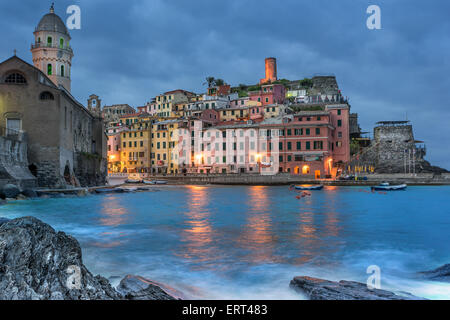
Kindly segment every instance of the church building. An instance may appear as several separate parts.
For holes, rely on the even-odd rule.
[[[63,21],[55,14],[53,4],[49,12],[42,17],[34,32],[34,43],[31,47],[33,66],[15,55],[0,63],[0,127],[6,128],[7,132],[19,132],[25,135],[28,143],[28,159],[30,172],[36,176],[38,185],[44,187],[90,186],[104,184],[106,179],[106,151],[107,139],[101,113],[96,110],[86,108],[71,95],[71,72],[73,52],[70,43],[70,35]]]

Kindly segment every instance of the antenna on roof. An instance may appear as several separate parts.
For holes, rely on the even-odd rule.
[[[16,56],[17,52],[16,48],[15,50],[14,48],[14,56]]]

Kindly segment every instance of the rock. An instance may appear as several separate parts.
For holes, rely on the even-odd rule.
[[[450,264],[446,264],[436,269],[430,271],[426,271],[420,272],[418,273],[426,278],[426,279],[436,281],[450,282]]]
[[[18,299],[22,300],[63,299],[77,300],[92,299],[119,299],[120,297],[107,280],[99,276],[93,276],[83,264],[80,245],[76,239],[62,232],[56,232],[52,227],[33,217],[25,217],[6,221],[0,225],[0,300]]]
[[[77,193],[77,196],[81,197],[84,196],[88,195],[90,193],[86,190],[88,189],[81,189],[83,190],[79,190]]]
[[[7,223],[5,222],[9,221],[9,219],[1,217],[0,218],[0,227],[3,223]]]
[[[38,196],[37,192],[35,190],[31,189],[26,189],[22,191],[22,194],[27,197],[30,198],[37,198]]]
[[[20,189],[15,185],[11,184],[6,184],[0,191],[0,195],[3,199],[6,198],[16,198],[19,193],[20,193]]]
[[[342,280],[338,282],[304,276],[299,276],[290,281],[290,287],[297,291],[303,293],[312,300],[423,300],[423,298],[416,297],[408,293],[402,293],[405,294],[401,296],[389,291],[378,289],[369,289],[366,284],[353,281],[348,281]]]
[[[123,278],[117,288],[117,291],[122,295],[124,299],[131,300],[175,300],[180,298],[176,297],[168,293],[167,291],[172,291],[176,293],[174,289],[168,288],[163,285],[144,278],[139,276],[132,275],[128,275]]]
[[[28,199],[25,195],[21,194],[20,194],[15,198],[18,200],[24,200]]]

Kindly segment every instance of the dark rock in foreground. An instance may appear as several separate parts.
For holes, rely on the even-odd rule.
[[[0,197],[4,199],[7,198],[15,198],[20,194],[20,190],[16,185],[10,184],[6,184],[0,191]]]
[[[162,289],[163,285],[156,284],[149,280],[136,276],[127,276],[121,282],[120,293],[110,285],[108,280],[100,276],[93,276],[83,264],[80,245],[76,239],[62,232],[56,232],[52,227],[33,217],[25,217],[11,220],[0,218],[0,300],[42,300],[46,299],[57,300],[80,300],[145,299],[176,299]]]
[[[81,249],[76,239],[62,232],[57,232],[48,225],[33,217],[24,217],[5,222],[0,227],[0,300],[7,300],[35,300],[50,299],[54,300],[65,299],[118,299],[119,297],[116,291],[112,288],[107,280],[99,276],[93,276],[82,263]]]
[[[436,269],[429,271],[425,271],[418,273],[421,275],[430,280],[437,281],[450,282],[450,264],[446,264]]]
[[[290,287],[297,291],[303,293],[312,300],[423,300],[423,298],[416,297],[405,292],[405,296],[400,296],[389,291],[377,289],[368,289],[367,285],[362,283],[351,281],[346,281],[342,280],[338,282],[304,276],[299,276],[290,281]]]
[[[127,300],[175,300],[176,298],[165,291],[172,291],[173,289],[168,288],[163,285],[144,278],[139,276],[132,275],[128,275],[122,279],[117,289],[120,294]]]

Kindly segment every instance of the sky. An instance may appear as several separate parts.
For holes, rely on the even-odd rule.
[[[126,103],[134,107],[144,105],[158,94],[175,89],[183,89],[200,93],[205,91],[205,77],[212,76],[223,79],[232,85],[257,83],[264,75],[264,58],[277,57],[278,77],[294,80],[319,74],[335,74],[343,95],[349,97],[351,111],[359,114],[359,121],[363,131],[372,132],[376,121],[408,119],[412,122],[416,139],[425,141],[427,148],[426,160],[450,170],[449,127],[450,109],[450,18],[450,2],[445,0],[422,1],[412,0],[279,0],[229,0],[225,1],[209,0],[134,0],[124,1],[102,0],[55,0],[55,12],[65,21],[70,16],[65,12],[68,6],[75,4],[81,8],[81,30],[70,30],[74,55],[72,62],[72,94],[85,105],[89,94],[99,94],[103,105]],[[33,41],[33,32],[41,17],[48,12],[52,1],[32,0],[10,1],[1,0],[0,5],[0,62],[11,57],[15,48],[19,57],[31,63],[30,45]],[[369,5],[379,5],[381,12],[381,30],[368,30],[366,22],[370,15],[366,11]]]

